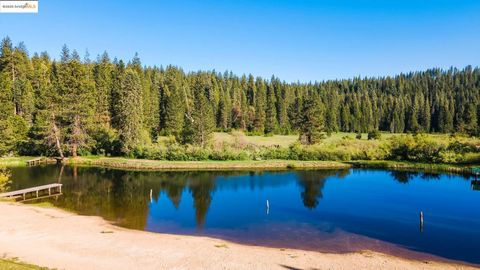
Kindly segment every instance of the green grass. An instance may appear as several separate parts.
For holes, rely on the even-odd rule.
[[[234,131],[230,133],[222,133],[218,132],[214,133],[213,138],[214,144],[237,144],[241,146],[246,144],[257,146],[272,146],[277,145],[281,147],[287,147],[298,140],[298,135],[284,135],[262,136],[248,136],[242,133],[243,132]]]
[[[298,135],[283,135],[261,136],[248,136],[243,133],[239,131],[235,131],[228,133],[218,132],[214,133],[213,137],[214,143],[222,143],[233,144],[236,142],[254,145],[257,146],[270,146],[277,145],[281,147],[287,147],[293,143],[298,142]],[[356,139],[356,133],[340,132],[331,133],[331,135],[322,140],[322,143],[331,143],[336,142],[341,140],[345,137],[349,137],[352,139]],[[382,133],[382,140],[389,139],[389,138],[402,135],[397,133]],[[367,133],[362,133],[362,140],[367,140]],[[441,136],[448,136],[446,135],[438,135]]]
[[[21,262],[14,258],[12,259],[8,258],[1,258],[0,261],[0,269],[5,270],[47,270],[50,268],[42,267],[38,266]]]
[[[238,141],[259,146],[268,146],[277,145],[281,147],[286,147],[295,142],[298,141],[298,135],[283,135],[261,136],[256,135],[254,136],[249,136],[239,131],[233,131],[229,133],[221,132],[215,132],[213,136],[213,141],[216,143],[225,143],[232,144]],[[341,140],[346,137],[353,139],[355,139],[357,134],[350,132],[335,132],[321,141],[324,143],[336,142]],[[393,137],[404,135],[400,133],[392,133],[382,132],[380,141],[384,141]],[[447,134],[431,134],[429,135],[437,139],[444,139],[450,136]],[[367,140],[368,136],[368,133],[362,133],[362,141]]]
[[[351,166],[344,163],[332,161],[308,161],[286,160],[237,161],[172,161],[154,160],[136,159],[124,158],[96,157],[92,158],[88,157],[80,157],[80,158],[69,160],[70,164],[94,166],[116,168],[150,170],[215,170],[236,169],[240,170],[245,169],[283,169],[306,168],[347,168]]]
[[[298,135],[248,136],[239,131],[233,131],[229,133],[214,133],[212,146],[206,150],[207,155],[203,154],[196,156],[197,152],[191,151],[189,147],[174,149],[174,158],[185,159],[182,155],[186,155],[192,159],[203,160],[213,155],[216,160],[192,161],[164,161],[166,153],[169,143],[172,143],[172,137],[160,137],[157,143],[149,147],[160,147],[160,152],[148,152],[144,155],[140,155],[143,159],[137,159],[118,157],[86,156],[68,160],[68,163],[79,165],[141,170],[214,170],[237,169],[277,169],[310,168],[336,168],[352,166],[365,167],[390,168],[435,169],[441,171],[461,171],[470,170],[470,165],[480,163],[480,151],[474,151],[463,153],[462,159],[458,161],[452,161],[457,165],[441,164],[428,164],[408,162],[386,161],[390,152],[390,139],[404,135],[402,134],[382,133],[380,140],[368,140],[366,132],[362,134],[362,139],[355,139],[357,133],[347,133],[343,132],[333,133],[318,144],[309,146],[300,146],[294,143],[298,141]],[[453,137],[448,134],[429,134],[427,138],[443,145],[447,145],[453,141],[466,142],[480,150],[480,139],[462,136]],[[25,166],[25,162],[36,157],[6,157],[0,159],[0,166]],[[239,160],[219,161],[224,157],[216,154],[215,149],[231,154],[226,157]],[[312,160],[326,160],[319,161],[283,160],[284,158]],[[287,148],[293,145],[292,150]]]
[[[472,167],[463,165],[441,164],[424,163],[420,163],[401,161],[372,160],[374,161],[352,161],[347,163],[352,165],[353,167],[362,168],[390,169],[409,170],[417,170],[431,172],[444,172],[467,173],[471,173]]]
[[[0,166],[26,166],[26,161],[31,160],[36,158],[38,157],[25,156],[21,156],[19,157],[0,157]]]

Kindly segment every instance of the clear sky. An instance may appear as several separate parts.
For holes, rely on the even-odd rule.
[[[197,0],[151,0],[110,1],[104,0],[39,0],[39,14],[0,14],[0,37],[9,36],[16,43],[24,41],[30,53],[44,50],[57,59],[63,44],[77,50],[82,56],[87,48],[93,59],[106,49],[112,57],[130,60],[137,51],[144,65],[164,65],[173,64],[190,71],[214,69],[220,71],[230,70],[237,74],[250,73],[268,78],[273,74],[287,81],[310,81],[361,76],[381,76],[436,67],[447,68],[451,66],[462,67],[469,65],[477,66],[480,62],[480,0],[474,0],[309,0]]]

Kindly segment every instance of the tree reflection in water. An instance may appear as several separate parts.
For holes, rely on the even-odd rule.
[[[85,215],[96,215],[123,226],[136,229],[144,229],[147,223],[150,202],[150,190],[152,190],[152,199],[157,203],[161,194],[165,194],[175,209],[179,208],[183,196],[190,194],[193,200],[193,207],[195,211],[195,221],[198,228],[202,228],[206,221],[206,216],[212,203],[214,192],[218,188],[235,190],[243,185],[247,185],[252,189],[257,188],[261,189],[270,186],[276,186],[289,178],[275,177],[276,174],[294,173],[301,188],[301,198],[305,207],[309,209],[314,209],[323,197],[322,190],[328,177],[335,176],[341,178],[348,174],[349,170],[320,170],[285,172],[247,172],[243,171],[223,172],[202,172],[197,171],[175,172],[153,172],[117,170],[101,168],[49,166],[35,169],[20,169],[14,170],[15,185],[20,188],[60,181],[64,184],[64,195],[55,200],[51,201],[54,205]],[[261,181],[263,175],[271,175],[269,180]],[[35,183],[33,184],[26,179],[35,179]]]
[[[301,196],[304,206],[309,209],[315,209],[319,203],[319,202],[323,197],[322,191],[325,185],[327,178],[333,176],[337,176],[338,178],[342,178],[349,174],[349,170],[343,170],[339,171],[337,170],[325,170],[321,171],[297,171],[299,185],[304,189],[301,193]]]

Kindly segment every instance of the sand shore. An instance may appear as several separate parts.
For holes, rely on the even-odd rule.
[[[0,223],[0,255],[17,258],[26,262],[58,269],[332,269],[460,269],[476,269],[469,266],[438,262],[409,260],[369,251],[344,254],[330,254],[307,251],[242,245],[214,238],[151,233],[120,228],[110,224],[98,217],[81,216],[58,209],[24,205],[16,203],[0,202],[0,212],[2,216]]]

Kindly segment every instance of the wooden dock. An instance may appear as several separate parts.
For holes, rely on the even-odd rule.
[[[37,158],[30,160],[26,161],[26,166],[29,167],[38,165],[42,163],[46,163],[46,158],[42,157],[38,158]]]
[[[62,194],[62,184],[58,183],[54,183],[52,184],[44,185],[25,189],[8,192],[0,194],[0,198],[10,198],[19,199],[23,201],[30,199],[34,199],[41,198],[47,196],[58,195]]]

